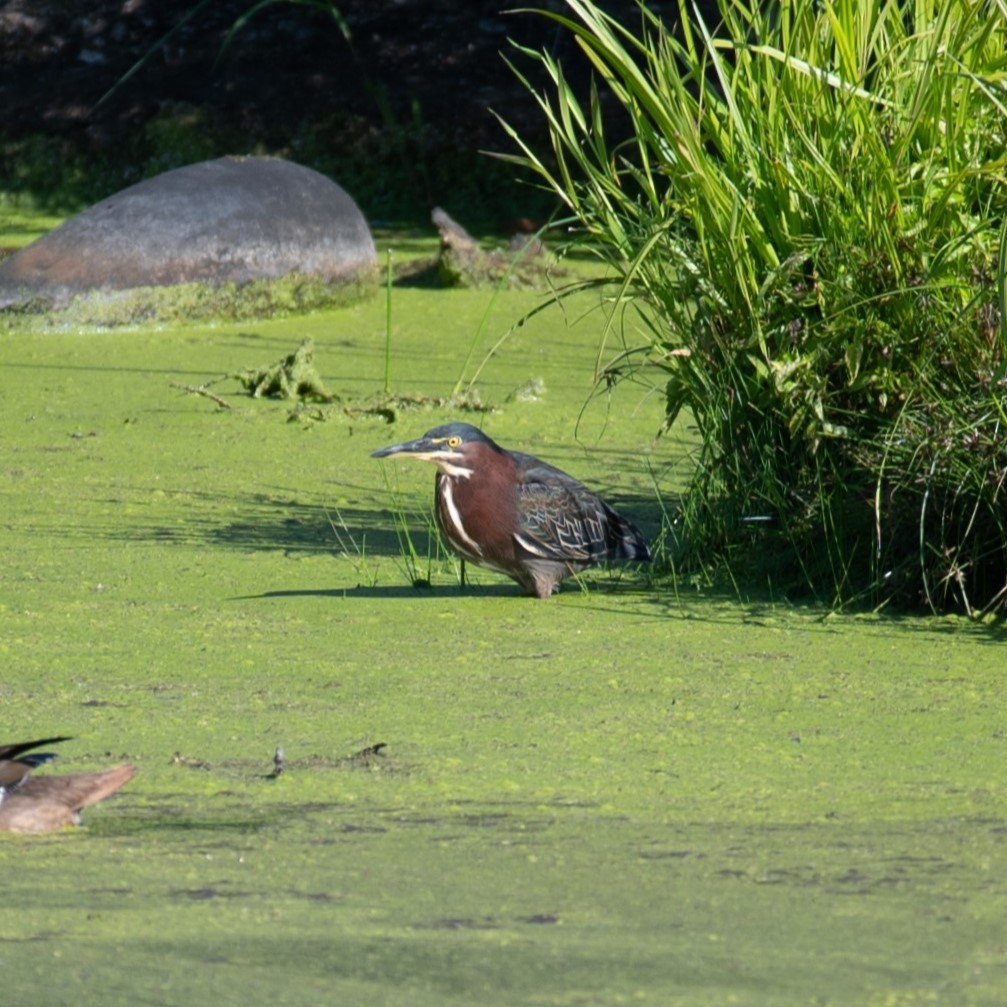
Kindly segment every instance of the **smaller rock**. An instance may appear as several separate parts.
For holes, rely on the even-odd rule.
[[[559,276],[564,271],[556,270],[541,241],[527,237],[516,246],[507,251],[484,251],[472,236],[440,207],[435,207],[431,214],[431,218],[440,235],[440,248],[437,264],[438,276],[442,285],[469,287],[506,282],[513,285],[535,285],[543,280],[548,271]]]

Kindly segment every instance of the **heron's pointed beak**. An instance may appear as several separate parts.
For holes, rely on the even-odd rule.
[[[410,456],[428,460],[430,454],[437,451],[439,447],[424,436],[414,440],[391,445],[371,452],[371,458],[389,458],[403,456]]]

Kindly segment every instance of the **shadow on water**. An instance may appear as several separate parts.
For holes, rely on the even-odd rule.
[[[435,587],[425,584],[381,587],[377,586],[357,586],[345,588],[331,588],[266,591],[259,594],[238,596],[228,600],[236,601],[310,597],[358,599],[398,599],[414,601],[418,599],[436,601],[448,598],[471,597],[524,597],[520,588],[513,584],[493,584],[477,586],[443,586]]]
[[[395,528],[396,517],[389,511],[380,511],[365,505],[331,506],[321,503],[312,503],[282,495],[282,491],[223,494],[193,490],[152,487],[130,490],[129,499],[107,498],[96,502],[108,511],[108,519],[60,527],[63,538],[99,539],[205,547],[221,547],[242,551],[279,550],[292,554],[357,552],[382,555],[398,555],[401,551]],[[135,508],[135,516],[124,522],[116,512],[126,503]],[[50,532],[47,527],[27,530]],[[341,487],[341,494],[356,488]],[[150,511],[146,518],[141,508]]]
[[[57,531],[64,546],[95,539],[229,549],[248,553],[277,550],[291,556],[326,555],[347,557],[354,561],[380,557],[399,559],[404,555],[400,527],[403,517],[418,556],[437,555],[437,544],[430,540],[431,498],[410,496],[400,512],[374,506],[375,487],[345,484],[326,494],[351,502],[339,505],[300,500],[285,487],[268,487],[259,492],[228,494],[160,487],[134,487],[121,497],[94,501],[108,514],[106,519],[60,524]],[[979,641],[1001,645],[1007,636],[1007,622],[980,622],[957,616],[934,617],[922,612],[848,607],[838,614],[827,603],[815,604],[759,585],[707,584],[700,589],[666,578],[648,585],[633,574],[623,577],[626,568],[616,566],[582,578],[599,611],[607,608],[601,597],[635,595],[649,608],[636,613],[663,619],[673,615],[719,624],[772,624],[784,617],[804,616],[804,629],[832,633],[843,629],[832,621],[839,614],[865,620],[864,624],[907,632],[947,635],[967,633]],[[520,587],[507,583],[432,586],[422,581],[395,585],[352,585],[263,592],[240,596],[243,600],[297,597],[416,600],[420,598],[523,597]],[[605,497],[615,509],[640,527],[649,541],[656,541],[659,518],[653,497],[609,492]],[[28,532],[51,536],[55,528],[41,524],[24,528]],[[125,502],[135,510],[127,522],[118,513]],[[565,583],[562,596],[578,592],[576,580]]]
[[[94,500],[106,517],[58,524],[58,533],[64,546],[96,539],[229,549],[244,552],[279,551],[291,556],[325,555],[343,556],[355,561],[378,557],[403,558],[402,524],[404,520],[417,556],[437,556],[438,544],[430,538],[432,494],[410,495],[399,511],[374,505],[388,494],[372,485],[336,484],[324,497],[344,501],[338,505],[301,499],[290,488],[278,486],[231,494],[157,486],[131,487],[120,496]],[[805,615],[808,630],[817,625],[821,632],[840,631],[831,621],[838,613],[825,602],[817,604],[754,584],[707,584],[698,590],[667,578],[645,587],[637,576],[622,577],[622,567],[584,577],[589,594],[638,594],[656,619],[678,614],[708,622],[760,624],[777,621],[785,615]],[[384,586],[363,584],[253,593],[242,598],[322,597],[368,599],[443,599],[453,597],[522,597],[522,591],[513,584],[431,585],[423,581]],[[919,611],[846,607],[841,613],[902,631],[943,635],[967,633],[981,641],[1000,645],[1007,636],[1005,621],[980,622],[957,616],[934,617]],[[660,518],[654,497],[614,492],[604,494],[614,508],[641,528],[652,544],[656,540]],[[41,524],[24,528],[28,532],[51,536],[55,528]],[[564,585],[564,596],[578,591],[575,580]],[[127,522],[119,516],[124,503],[133,510]],[[676,499],[664,502],[673,511]],[[701,608],[689,603],[702,599]]]
[[[401,512],[367,505],[366,498],[374,495],[374,487],[338,486],[338,496],[354,495],[355,502],[345,505],[307,502],[285,494],[282,489],[227,495],[188,489],[141,488],[130,491],[130,497],[140,494],[155,498],[143,502],[151,511],[163,514],[163,520],[144,520],[142,513],[125,523],[116,513],[125,500],[108,498],[98,501],[109,513],[108,521],[62,527],[61,536],[141,541],[179,545],[222,547],[243,551],[278,550],[293,554],[321,553],[401,556],[402,546],[398,530],[403,518],[418,554],[426,555],[430,546],[429,523],[432,518],[432,492],[429,500],[410,499]],[[648,538],[656,535],[659,518],[653,500],[621,494],[607,497],[614,508],[643,529]]]
[[[129,494],[156,496],[136,509],[136,517],[124,522],[115,515],[124,500],[107,498],[98,502],[108,510],[108,520],[59,526],[62,541],[97,539],[230,549],[245,552],[277,550],[291,556],[330,555],[362,560],[368,557],[402,558],[404,549],[399,528],[403,516],[418,556],[436,555],[437,547],[429,533],[431,500],[411,497],[401,513],[369,504],[375,492],[371,486],[340,485],[331,495],[352,501],[338,506],[298,499],[281,486],[254,493],[222,494],[187,489],[143,488]],[[772,624],[786,616],[805,615],[805,629],[831,633],[842,629],[831,621],[836,614],[827,604],[807,604],[766,587],[706,584],[701,591],[665,580],[645,588],[636,576],[623,577],[621,566],[583,578],[598,610],[606,609],[602,596],[636,594],[650,609],[636,613],[662,619],[675,615],[715,623]],[[362,584],[259,592],[240,596],[244,600],[301,597],[402,600],[495,597],[523,598],[521,589],[510,583],[431,585],[424,581],[383,586]],[[926,617],[926,613],[845,609],[845,613],[887,628],[944,635],[965,633],[990,644],[1001,644],[1007,636],[1007,624],[1000,622],[979,623],[963,617]],[[653,498],[614,493],[606,495],[611,504],[655,541],[658,519]],[[575,581],[568,581],[561,597],[579,591]],[[143,519],[142,508],[163,516],[162,520]],[[51,535],[51,527],[29,529]],[[690,604],[701,598],[703,606]]]

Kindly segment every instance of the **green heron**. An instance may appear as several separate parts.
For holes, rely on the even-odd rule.
[[[466,423],[452,423],[431,429],[419,439],[385,447],[372,453],[375,458],[406,456],[434,463],[438,469],[435,484],[436,521],[450,548],[464,561],[468,560],[507,575],[539,598],[548,598],[565,577],[608,560],[651,560],[650,552],[639,530],[575,478],[533,456],[503,449],[478,429]]]
[[[121,765],[104,771],[56,776],[37,776],[24,780],[14,788],[0,787],[0,832],[34,833],[45,832],[80,823],[80,812],[83,808],[96,803],[116,792],[132,778],[136,771],[132,765]]]
[[[0,786],[9,791],[18,786],[26,779],[31,771],[38,766],[50,761],[56,757],[55,753],[41,752],[32,752],[32,750],[44,745],[59,743],[71,739],[62,736],[35,740],[28,742],[0,745]]]

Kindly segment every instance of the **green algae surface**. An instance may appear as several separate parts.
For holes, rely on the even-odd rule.
[[[341,400],[365,402],[383,392],[386,314],[383,299],[303,318],[166,329],[7,331],[0,337],[0,625],[2,741],[70,733],[52,773],[133,761],[140,773],[120,794],[87,811],[83,828],[41,837],[1,836],[0,960],[4,1004],[465,1005],[992,1005],[1007,1002],[1007,820],[1002,629],[954,621],[848,617],[713,597],[631,572],[594,575],[546,603],[524,598],[510,581],[473,569],[465,589],[429,535],[433,469],[416,463],[371,461],[369,451],[459,416],[448,407],[466,358],[474,364],[537,299],[524,291],[498,296],[488,319],[486,292],[396,290],[390,380],[415,408],[374,415],[333,408],[299,413],[286,401],[253,398],[225,375],[272,364],[311,337],[321,379]],[[542,312],[503,339],[480,371],[481,423],[501,443],[536,453],[589,482],[653,536],[688,466],[688,431],[655,442],[662,415],[660,390],[628,385],[588,402],[598,314]],[[209,383],[230,408],[177,388]],[[282,775],[272,773],[276,747],[285,752]]]

